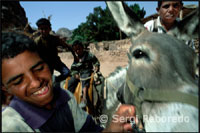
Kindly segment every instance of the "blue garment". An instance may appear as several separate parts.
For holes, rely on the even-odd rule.
[[[55,81],[58,82],[65,80],[70,74],[70,70],[69,69],[60,59],[60,58],[55,61],[56,66],[55,64],[55,70],[61,73],[60,74],[60,75],[55,77]]]
[[[69,105],[69,101],[71,100],[71,94],[69,95],[70,91],[66,91],[57,86],[55,87],[54,88],[54,99],[53,99],[56,103],[56,107],[50,110],[43,108],[41,108],[23,101],[16,97],[14,97],[10,104],[10,107],[14,108],[24,119],[25,123],[26,123],[33,129],[38,129],[45,132],[52,131],[57,131],[62,132],[60,131],[71,132],[77,132],[77,130],[75,130],[76,126],[74,125],[81,125],[79,131],[84,132],[89,131],[96,132],[100,132],[104,129],[97,125],[96,125],[91,116],[87,114],[81,110],[82,115],[86,115],[82,118],[86,118],[84,122],[81,122],[84,124],[79,124],[80,120],[77,120],[73,118],[73,113],[77,111],[78,112],[77,110],[73,110],[71,109],[76,108],[77,105],[75,101],[74,103]],[[75,107],[70,107],[73,106]]]
[[[93,67],[96,66],[100,67],[100,63],[98,59],[97,59],[95,55],[94,56],[91,52],[87,51],[84,51],[83,57],[82,57],[77,61],[74,60],[73,64],[71,66],[71,75],[73,76],[77,74],[79,74],[81,79],[84,79],[90,77],[91,75],[94,71],[93,72]],[[86,80],[81,80],[82,84],[82,88],[86,87],[87,88],[89,87],[90,83],[90,79]]]

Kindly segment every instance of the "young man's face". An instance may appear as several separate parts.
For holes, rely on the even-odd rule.
[[[75,45],[73,46],[73,50],[79,57],[83,56],[84,51],[82,46],[80,45]]]
[[[2,89],[9,92],[11,94],[16,96],[22,100],[42,107],[49,104],[52,101],[53,97],[52,76],[48,66],[46,63],[44,63],[37,53],[29,52],[30,51],[26,51],[22,53],[13,58],[5,59],[2,60],[2,81],[3,85]]]
[[[43,37],[44,37],[48,36],[51,30],[50,26],[44,25],[40,25],[38,28],[39,31]]]
[[[178,1],[165,1],[165,2],[163,1],[159,9],[158,7],[157,10],[158,13],[161,18],[162,22],[166,23],[170,23],[169,24],[174,22],[178,16],[180,11],[182,7],[181,3]]]

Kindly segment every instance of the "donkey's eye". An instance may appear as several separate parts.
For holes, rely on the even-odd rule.
[[[142,58],[148,58],[148,55],[144,52],[138,49],[134,51],[133,52],[132,56],[137,59]]]

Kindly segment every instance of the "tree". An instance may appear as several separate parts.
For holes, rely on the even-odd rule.
[[[126,38],[126,35],[123,33],[119,33],[121,32],[118,27],[111,14],[108,8],[102,9],[101,7],[95,7],[93,13],[90,13],[86,18],[86,22],[82,23],[73,31],[72,40],[71,40],[67,43],[72,43],[77,37],[78,36],[83,38],[82,41],[85,42],[89,43],[92,42],[97,42],[101,41],[114,40],[122,39]],[[129,6],[138,16],[140,19],[143,18],[146,13],[143,7],[141,10],[138,4],[134,4]]]
[[[133,5],[128,6],[133,10],[134,13],[138,15],[137,16],[141,19],[144,18],[144,17],[146,13],[146,12],[143,7],[141,10],[140,7],[138,4],[135,4]]]

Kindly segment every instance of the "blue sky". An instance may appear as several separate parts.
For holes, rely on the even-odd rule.
[[[90,14],[88,13],[93,13],[93,9],[96,7],[101,6],[103,10],[104,8],[105,10],[106,5],[104,1],[20,1],[21,6],[23,7],[26,13],[26,16],[31,26],[36,27],[37,27],[35,24],[38,19],[43,17],[47,18],[48,16],[52,15],[51,21],[52,27],[53,30],[56,31],[60,28],[64,27],[69,29],[71,30],[77,28],[79,24],[83,23],[81,22],[86,22],[86,17]],[[135,3],[139,4],[139,5],[142,10],[143,6],[146,13],[145,17],[146,16],[156,13],[157,2],[155,1],[135,1],[133,2],[128,2],[129,5]],[[183,5],[193,4],[198,5],[198,1],[188,1],[183,3],[185,4]]]

